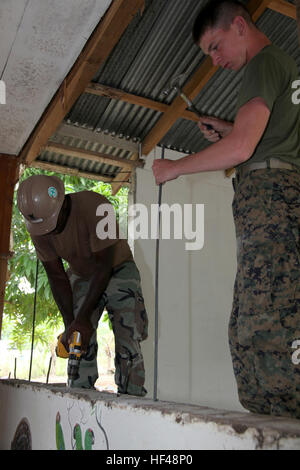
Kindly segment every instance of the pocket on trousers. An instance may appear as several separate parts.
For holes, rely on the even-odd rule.
[[[148,336],[148,319],[146,310],[143,296],[141,291],[137,291],[136,294],[136,300],[135,319],[137,330],[139,334],[140,338],[140,340],[145,340]]]
[[[253,314],[258,311],[264,312],[272,308],[271,290],[272,284],[272,245],[267,242],[261,242],[253,240],[242,240],[238,249],[238,263],[240,270],[241,279],[238,280],[239,284],[240,299],[239,306],[241,311],[249,314]]]
[[[272,311],[271,287],[272,281],[272,254],[270,244],[249,239],[238,242],[238,273],[237,277],[239,313],[237,321],[238,340],[243,346],[251,345],[253,336],[257,330],[268,328],[265,323],[268,313]]]
[[[292,308],[295,302],[300,301],[300,263],[299,248],[298,244],[291,234],[292,233],[287,233],[285,237],[281,235],[281,240],[274,240],[273,244],[272,269],[271,299],[273,304],[273,308],[276,309]]]

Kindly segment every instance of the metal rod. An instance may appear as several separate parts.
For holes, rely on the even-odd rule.
[[[14,367],[14,379],[18,378],[17,377],[17,359],[15,356]]]
[[[52,356],[50,356],[49,365],[47,374],[46,383],[47,385],[49,382],[49,378],[52,362]]]
[[[156,242],[156,261],[155,284],[155,331],[154,354],[154,385],[153,400],[156,401],[158,400],[157,395],[158,371],[158,320],[159,312],[158,314],[159,302],[159,247],[160,237],[161,215],[160,210],[161,206],[162,196],[162,184],[159,185],[158,206],[158,234]],[[161,159],[164,159],[165,149],[162,145],[162,152]]]
[[[37,288],[38,279],[38,275],[39,261],[37,257],[36,269],[35,288],[34,302],[33,317],[32,335],[31,352],[30,360],[29,377],[29,381],[31,381],[32,364],[33,356],[34,337],[35,329],[36,309]]]

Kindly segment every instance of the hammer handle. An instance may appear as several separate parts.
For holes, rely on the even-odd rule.
[[[220,140],[222,137],[219,132],[215,131],[214,127],[210,124],[206,123],[202,123],[206,126],[207,130],[214,130],[217,134]],[[192,111],[196,114],[202,119],[204,117],[201,114],[193,104],[190,107],[191,111]]]
[[[181,95],[182,99],[186,102],[192,112],[193,112],[197,115],[198,115],[202,120],[203,116],[198,110],[189,98],[183,93],[181,93]],[[207,130],[215,130],[212,125],[203,123],[206,126]],[[220,139],[222,138],[220,134],[216,131]]]

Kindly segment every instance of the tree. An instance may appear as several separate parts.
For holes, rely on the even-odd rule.
[[[32,332],[32,323],[34,303],[37,261],[34,246],[26,229],[23,218],[18,209],[16,201],[16,191],[15,193],[12,223],[12,229],[14,245],[14,255],[9,263],[9,278],[7,283],[3,323],[3,337],[9,339],[10,347],[21,350],[30,345]],[[43,265],[39,262],[36,304],[35,337],[35,344],[40,343],[46,345],[49,349],[59,329],[63,330],[63,322],[53,297]],[[121,188],[116,196],[111,196],[111,185],[77,177],[57,175],[56,173],[34,169],[26,169],[19,182],[34,174],[56,175],[64,181],[66,193],[76,192],[86,190],[94,191],[105,196],[113,205],[116,211],[117,218],[122,217],[127,210],[128,194],[128,188]]]

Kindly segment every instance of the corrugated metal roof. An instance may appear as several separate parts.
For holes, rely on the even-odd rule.
[[[94,78],[95,82],[167,104],[171,104],[175,96],[175,91],[167,96],[163,94],[171,79],[180,74],[185,74],[187,83],[204,59],[203,53],[193,42],[191,33],[194,20],[199,10],[206,2],[202,0],[146,0],[144,15],[135,17],[110,56]],[[98,131],[104,131],[123,138],[142,141],[161,117],[161,113],[150,109],[116,100],[85,93],[79,98],[66,118],[66,122]],[[243,72],[238,73],[219,69],[195,99],[195,104],[202,113],[230,120],[234,120],[237,95]],[[258,21],[257,25],[272,41],[295,59],[300,68],[300,51],[296,21],[272,10],[267,10]],[[164,145],[173,149],[188,153],[199,151],[209,144],[203,139],[196,122],[179,119],[161,141]],[[93,164],[89,167],[91,171],[116,174],[118,170],[114,168]],[[40,158],[51,161],[56,159],[63,162],[63,157],[44,152]],[[80,168],[83,163],[78,161],[73,163]]]
[[[167,96],[162,93],[167,88],[172,77],[182,73],[186,73],[187,78],[196,70],[204,57],[200,49],[193,44],[191,33],[194,18],[203,2],[196,0],[188,0],[184,2],[180,0],[147,0],[143,17],[134,19],[112,54],[95,78],[95,82],[121,89],[128,92],[168,104],[172,102],[175,96],[174,92]],[[83,94],[67,117],[69,122],[81,124],[133,138],[143,139],[149,132],[160,116],[159,112],[122,102],[92,95]]]
[[[128,170],[124,171],[118,167],[101,163],[86,159],[70,156],[65,153],[44,150],[38,160],[39,162],[56,164],[81,171],[85,173],[93,173],[114,179],[119,175],[121,181],[121,176],[123,172],[128,174]],[[49,143],[53,142],[61,144],[68,147],[86,150],[95,152],[102,154],[110,155],[124,159],[128,159],[132,156],[133,152],[119,148],[85,140],[84,139],[55,135],[49,142]]]

